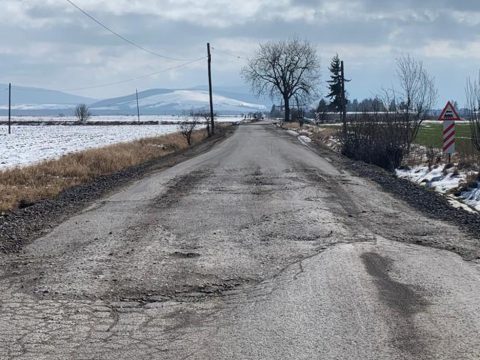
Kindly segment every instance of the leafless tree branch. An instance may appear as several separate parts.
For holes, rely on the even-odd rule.
[[[242,70],[242,76],[251,86],[253,91],[259,95],[269,95],[272,99],[279,98],[283,100],[285,108],[285,119],[287,122],[290,118],[290,103],[292,98],[297,99],[302,99],[304,102],[310,99],[316,94],[320,77],[320,62],[316,52],[312,45],[307,42],[295,39],[287,41],[271,42],[260,45],[258,50],[255,55]]]

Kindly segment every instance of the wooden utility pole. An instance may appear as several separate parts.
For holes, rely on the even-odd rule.
[[[140,123],[140,115],[139,106],[138,93],[138,89],[136,89],[136,95],[137,111],[137,115],[138,123]]]
[[[11,134],[11,83],[9,83],[9,102],[8,119],[8,134]]]
[[[209,88],[209,92],[210,112],[211,126],[211,130],[210,134],[214,136],[214,121],[213,100],[212,84],[211,69],[211,58],[210,43],[207,43],[208,63],[208,70]]]
[[[342,109],[343,133],[345,137],[347,134],[346,110],[346,106],[345,85],[344,64],[343,60],[342,62],[341,60],[341,91]]]

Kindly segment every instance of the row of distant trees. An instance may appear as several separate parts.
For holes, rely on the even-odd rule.
[[[351,113],[360,112],[378,112],[395,111],[399,110],[402,111],[406,111],[408,105],[402,102],[398,104],[393,100],[386,106],[381,98],[375,97],[371,98],[366,98],[359,101],[358,99],[354,99],[350,102],[347,98],[346,111]],[[339,111],[327,100],[329,99],[322,98],[315,109],[310,109],[310,114],[316,113],[319,114],[324,114]],[[451,102],[457,110],[461,110],[460,113],[465,113],[467,109],[466,108],[460,109],[457,101],[451,99]],[[272,109],[276,110],[276,106],[273,106]]]
[[[396,104],[393,99],[387,107],[382,100],[376,96],[371,98],[366,98],[361,100],[355,99],[351,101],[347,99],[346,110],[348,113],[368,112],[407,111],[407,104],[403,103]],[[303,110],[304,115],[308,118],[315,118],[320,124],[332,119],[327,115],[338,113],[340,112],[336,105],[328,100],[328,98],[321,98],[316,107],[309,107]],[[272,105],[270,112],[270,116],[273,118],[279,118],[284,116],[283,107],[276,105]],[[459,109],[457,101],[451,99],[451,102],[460,113],[466,116],[469,109],[465,108]],[[291,111],[291,119],[294,120],[298,117],[295,116],[297,109],[293,108]]]

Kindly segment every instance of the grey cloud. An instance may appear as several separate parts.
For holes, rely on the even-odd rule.
[[[362,79],[362,84],[351,82],[351,92],[367,96],[384,81],[393,81],[385,77],[365,76],[370,70],[375,75],[379,69],[385,74],[389,74],[395,54],[408,52],[427,57],[435,71],[440,71],[446,60],[425,52],[424,47],[446,40],[462,49],[477,41],[480,23],[473,20],[480,17],[480,1],[461,1],[434,0],[415,1],[333,0],[248,1],[240,2],[203,1],[196,11],[188,11],[174,1],[142,1],[137,7],[127,6],[129,2],[117,0],[102,0],[96,8],[89,2],[83,2],[95,16],[130,39],[151,49],[176,57],[195,57],[204,55],[205,43],[209,41],[220,49],[218,42],[243,54],[240,44],[254,44],[272,39],[284,39],[295,35],[313,42],[325,57],[337,49],[353,49],[347,54],[357,67],[351,78]],[[63,86],[65,82],[83,85],[115,81],[138,76],[171,64],[131,47],[104,30],[63,1],[49,0],[30,0],[21,3],[22,24],[9,19],[9,13],[0,16],[0,34],[4,35],[0,47],[0,82],[20,81],[25,85],[37,85],[48,84],[53,87]],[[194,67],[134,83],[139,86],[182,86],[202,84],[206,76]],[[224,85],[239,81],[238,71],[242,64],[218,53],[216,59],[215,79]],[[112,88],[103,88],[86,95],[105,97],[125,93],[133,84]],[[480,54],[473,54],[472,59],[464,59],[463,73],[474,71]],[[214,25],[198,14],[216,15],[217,20]],[[38,51],[42,45],[51,52],[50,56]],[[18,10],[18,0],[2,0],[15,5]],[[375,65],[370,64],[372,56],[377,56]],[[163,15],[162,8],[170,11]],[[75,0],[81,6],[83,0]]]

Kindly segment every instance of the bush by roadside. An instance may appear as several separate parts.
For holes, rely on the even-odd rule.
[[[348,157],[355,160],[359,160],[379,166],[389,171],[393,171],[400,166],[404,157],[409,152],[411,127],[410,121],[406,117],[396,113],[388,114],[370,114],[366,113],[357,117],[352,121],[347,123],[346,136],[342,137],[342,153]]]

